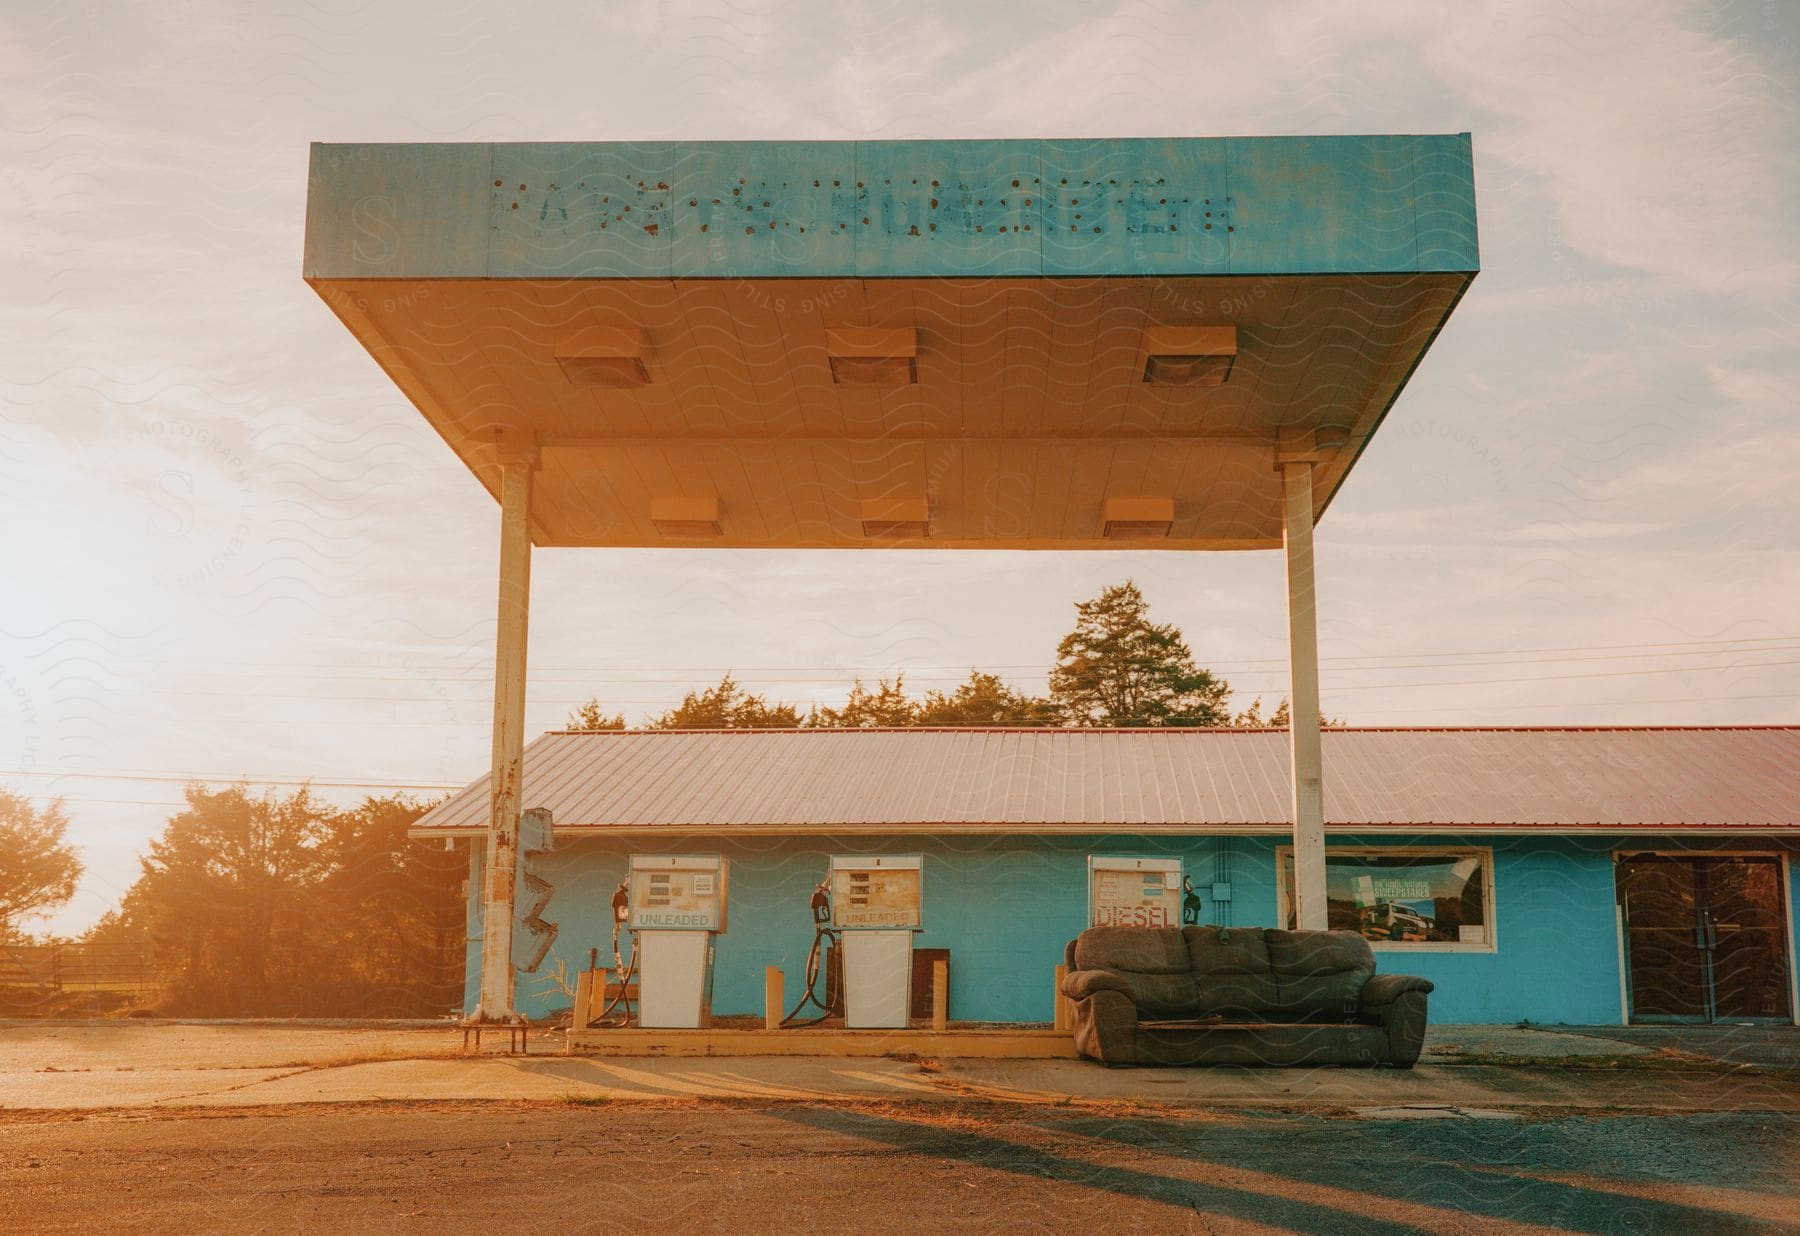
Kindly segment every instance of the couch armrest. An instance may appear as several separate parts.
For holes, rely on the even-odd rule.
[[[1137,1042],[1138,1026],[1136,1006],[1124,993],[1106,988],[1094,988],[1089,998],[1078,1000],[1074,1006],[1073,1041],[1079,1054],[1109,1066],[1141,1064]],[[1102,971],[1083,971],[1084,974],[1106,974]]]
[[[1429,981],[1414,976],[1377,974],[1366,983],[1361,997],[1359,1013],[1363,1020],[1380,1028],[1387,1040],[1386,1063],[1403,1068],[1412,1068],[1421,1054],[1428,1021],[1427,1000],[1434,987]]]
[[[1129,985],[1123,976],[1111,971],[1099,969],[1076,970],[1065,975],[1060,988],[1062,995],[1071,1000],[1078,1001],[1087,1000],[1097,992],[1104,991],[1116,992],[1135,1005],[1131,997]]]
[[[1405,993],[1416,992],[1428,995],[1434,990],[1434,984],[1422,978],[1405,975],[1378,973],[1367,980],[1360,994],[1359,1003],[1363,1011],[1389,1004]]]

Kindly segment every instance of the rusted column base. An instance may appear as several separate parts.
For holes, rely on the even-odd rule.
[[[504,1021],[473,1019],[460,1023],[463,1034],[461,1054],[479,1053],[481,1049],[481,1037],[484,1030],[496,1032],[504,1030],[509,1036],[507,1055],[529,1055],[528,1038],[530,1027],[529,1020],[519,1016],[516,1020]]]

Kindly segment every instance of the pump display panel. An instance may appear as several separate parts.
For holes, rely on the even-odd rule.
[[[721,856],[635,856],[631,858],[627,881],[628,891],[627,925],[634,930],[681,930],[719,932],[726,931],[728,864]]]
[[[830,862],[832,926],[842,929],[922,929],[923,856],[834,856]]]
[[[1182,926],[1183,866],[1179,858],[1145,858],[1090,856],[1088,861],[1089,875],[1089,924],[1093,926],[1127,926],[1178,927]]]

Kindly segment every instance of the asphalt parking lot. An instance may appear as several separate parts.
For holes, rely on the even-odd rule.
[[[1369,1231],[1508,1231],[1550,1228],[1614,1232],[1780,1231],[1800,1226],[1795,1119],[1763,1115],[1358,1120],[1310,1113],[1142,1110],[1058,1110],[978,1103],[903,1104],[326,1106],[217,1113],[72,1115],[7,1125],[0,1169],[0,1228],[71,1233],[128,1220],[131,1230],[587,1230],[942,1230]]]
[[[0,1029],[0,1231],[73,1232],[128,1221],[133,1231],[466,1230],[553,1225],[557,1230],[742,1230],[794,1225],[844,1231],[1139,1228],[1158,1231],[1800,1231],[1800,1076],[1788,1068],[1800,1031],[1767,1028],[1714,1042],[1612,1036],[1591,1030],[1441,1027],[1416,1070],[1118,1069],[1072,1060],[924,1060],[912,1058],[567,1058],[547,1035],[528,1057],[464,1056],[447,1028],[163,1023],[13,1024]]]

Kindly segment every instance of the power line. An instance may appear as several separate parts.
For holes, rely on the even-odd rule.
[[[1726,665],[1670,666],[1634,670],[1596,671],[1456,680],[1418,680],[1384,683],[1326,684],[1324,688],[1334,695],[1380,690],[1415,689],[1642,676],[1682,673],[1696,674],[1800,665],[1800,660],[1784,660],[1745,662]],[[483,703],[482,699],[450,699],[435,695],[275,693],[258,691],[213,691],[176,688],[151,692],[158,697],[214,698],[299,701],[322,703],[420,703],[446,705]],[[609,705],[666,705],[669,701],[662,698],[610,696],[604,701]],[[1269,680],[1267,685],[1232,684],[1238,694],[1287,690],[1287,681]],[[579,705],[587,701],[579,696],[538,696],[531,701],[539,705]],[[1460,664],[1437,667],[1375,667],[1371,668],[1428,668],[1459,669]],[[645,682],[623,682],[622,686],[649,685]],[[760,686],[760,681],[745,685]]]
[[[1396,664],[1349,665],[1340,662],[1361,658],[1321,658],[1339,673],[1374,672],[1386,670],[1472,668],[1718,656],[1748,655],[1800,651],[1800,643],[1786,645],[1545,658],[1537,661],[1507,660],[1472,660],[1436,663],[1421,661]],[[883,677],[896,674],[916,683],[966,682],[964,673],[942,674],[923,672],[947,667],[807,667],[797,666],[766,670],[755,668],[718,668],[705,673],[742,674],[759,682],[794,684],[843,683],[847,677]],[[531,682],[564,684],[576,683],[632,685],[685,684],[699,681],[700,669],[690,673],[670,668],[597,667],[586,671],[570,667],[543,667],[529,672]],[[421,676],[438,673],[429,667],[421,667],[416,673],[374,675],[299,670],[250,674],[200,671],[182,675],[186,678],[252,678],[258,681],[297,679],[311,681],[326,679],[355,683],[419,683]],[[449,685],[489,687],[492,672],[477,666],[468,676],[438,677],[433,680]],[[984,672],[1046,673],[1053,665],[996,665]],[[1204,668],[1224,672],[1248,666],[1283,665],[1287,662],[1211,662]],[[635,677],[607,678],[607,674],[631,674]],[[578,678],[556,678],[560,674],[578,674]],[[816,669],[821,673],[788,672]]]
[[[213,776],[200,774],[84,771],[80,772],[58,772],[50,770],[0,769],[0,776],[157,783],[249,784],[291,787],[310,786],[325,788],[375,789],[459,790],[465,783],[368,779],[337,781],[303,777]],[[1720,696],[1685,696],[1640,700],[1519,703],[1504,705],[1505,711],[1613,707],[1624,705],[1714,703],[1800,699],[1800,692]],[[180,800],[109,799],[78,794],[65,796],[79,801],[126,805],[179,806]],[[1467,712],[1466,705],[1447,708],[1402,708],[1374,710],[1377,714],[1402,715],[1421,713]]]
[[[1526,682],[1550,682],[1577,679],[1630,677],[1677,673],[1697,673],[1800,665],[1800,659],[1710,666],[1678,666],[1639,670],[1592,672],[1535,676],[1517,676],[1454,681],[1428,681],[1382,684],[1355,684],[1349,687],[1330,687],[1333,695],[1362,690],[1381,690],[1411,688],[1486,685],[1502,685]]]
[[[334,788],[403,788],[455,790],[465,788],[463,783],[418,782],[410,783],[328,782],[304,778],[210,778],[201,776],[81,773],[54,773],[41,770],[0,770],[1,776],[87,777],[103,780],[128,781],[233,782],[244,780],[252,784],[288,786],[310,785]],[[1668,697],[1648,700],[1532,703],[1507,704],[1503,708],[1510,711],[1631,706],[1658,704],[1731,703],[1746,701],[1800,700],[1800,692],[1727,696],[1698,696]],[[181,800],[149,800],[101,798],[80,794],[62,795],[73,801],[121,805],[183,806]],[[1443,708],[1408,708],[1375,710],[1375,715],[1410,715],[1451,712],[1467,715],[1466,705]],[[1478,724],[1503,724],[1484,720]]]
[[[1650,649],[1694,649],[1694,655],[1727,655],[1735,651],[1771,651],[1758,648],[1715,647],[1719,645],[1753,645],[1800,642],[1800,634],[1757,637],[1725,637],[1701,640],[1619,644],[1487,649],[1424,652],[1348,654],[1320,658],[1327,663],[1354,661],[1394,661],[1496,656],[1515,657],[1562,653],[1630,653]],[[805,670],[859,673],[858,666],[790,663],[773,665],[659,666],[657,672],[673,674],[758,673]],[[391,666],[345,661],[306,663],[266,661],[232,661],[205,657],[204,665],[252,668],[265,666],[308,673],[335,668],[382,670]],[[402,662],[426,673],[443,670],[491,673],[491,658],[485,656],[456,663]],[[577,665],[537,666],[536,673],[603,673],[636,671],[637,666]],[[1287,664],[1286,657],[1211,662],[1216,667],[1243,667]],[[1052,662],[991,664],[993,670],[1040,671],[1048,669]],[[918,665],[917,670],[963,670],[965,662],[950,664]],[[862,667],[861,673],[894,672],[891,667]],[[1574,660],[1628,658],[1578,657]],[[1643,655],[1680,655],[1668,652]],[[394,675],[399,679],[409,679],[411,675]]]
[[[1652,699],[1574,702],[1565,701],[1530,703],[1509,703],[1499,707],[1503,711],[1615,707],[1669,704],[1729,703],[1772,700],[1800,700],[1800,693],[1772,693],[1723,696],[1697,696],[1669,697]],[[1370,715],[1405,716],[1425,714],[1457,713],[1466,716],[1469,710],[1466,705],[1423,708],[1407,706],[1370,710]],[[1468,724],[1494,724],[1489,722],[1472,722]],[[1653,727],[1652,723],[1645,723],[1645,727]]]
[[[176,783],[235,784],[241,782],[266,785],[361,789],[409,789],[436,790],[459,789],[464,783],[392,781],[388,780],[334,781],[315,778],[277,777],[261,777],[249,775],[223,776],[137,772],[100,772],[96,771],[64,772],[44,770],[0,769],[0,776],[44,777],[58,779]]]
[[[82,803],[112,805],[139,805],[169,808],[185,806],[185,800],[152,800],[103,798],[77,794],[58,795],[58,797],[70,801]]]

